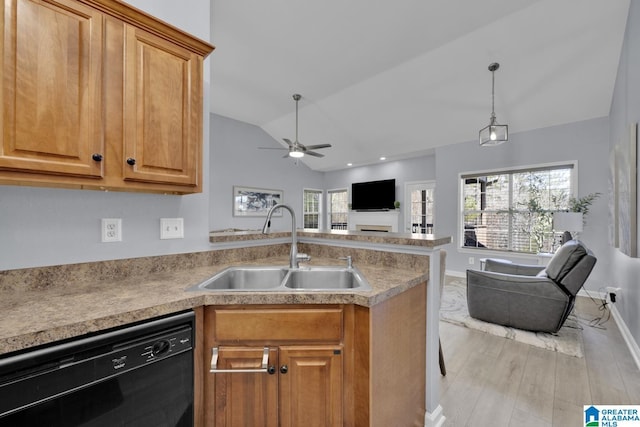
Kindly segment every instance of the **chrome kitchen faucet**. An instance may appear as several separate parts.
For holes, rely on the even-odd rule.
[[[291,235],[292,239],[290,253],[290,263],[289,267],[292,269],[299,269],[299,261],[308,261],[312,258],[306,254],[298,254],[297,243],[296,220],[295,213],[291,207],[285,204],[277,204],[269,209],[267,216],[262,232],[264,234],[269,234],[271,218],[274,211],[279,208],[284,208],[289,211],[290,215],[291,215],[292,229]]]

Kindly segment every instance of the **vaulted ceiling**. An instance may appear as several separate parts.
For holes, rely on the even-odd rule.
[[[629,0],[336,0],[310,1],[288,0],[213,0],[212,41],[217,47],[212,59],[211,112],[259,126],[285,146],[281,138],[295,139],[295,93],[303,94],[299,106],[299,141],[306,145],[329,143],[334,147],[323,150],[324,158],[303,157],[303,161],[312,169],[324,171],[378,162],[380,156],[399,159],[432,152],[435,147],[478,139],[478,130],[488,124],[491,111],[491,75],[487,66],[494,61],[501,64],[495,75],[495,110],[499,123],[508,123],[511,134],[560,124],[608,116],[629,7]],[[253,155],[280,158],[286,151],[257,149]]]

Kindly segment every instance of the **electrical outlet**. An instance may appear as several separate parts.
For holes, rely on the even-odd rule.
[[[469,265],[473,265],[475,264],[475,260],[474,257],[469,257],[468,260]]]
[[[184,238],[184,222],[183,218],[160,218],[160,239],[179,239]]]
[[[119,218],[103,218],[101,221],[101,242],[118,242],[122,241],[122,220]]]
[[[609,286],[605,288],[607,293],[605,296],[605,300],[608,297],[611,302],[612,303],[616,303],[618,297],[617,294],[621,291],[621,287],[615,287]]]

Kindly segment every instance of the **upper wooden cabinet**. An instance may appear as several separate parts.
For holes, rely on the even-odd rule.
[[[125,179],[135,181],[174,183],[196,186],[201,179],[201,166],[197,162],[201,157],[200,144],[191,144],[191,141],[202,141],[202,57],[182,47],[168,42],[143,30],[127,25],[125,38],[124,139]]]
[[[0,165],[1,169],[101,178],[103,173],[102,163],[92,160],[93,154],[104,154],[104,140],[102,134],[102,14],[82,4],[67,0],[44,2],[5,0],[3,42],[4,49],[2,102],[3,107],[2,138]]]
[[[0,184],[60,186],[64,187],[174,193],[181,194],[201,191],[202,172],[203,60],[213,50],[212,46],[117,0],[5,0],[5,8],[0,12],[4,27],[1,34],[3,51],[2,127],[0,149]]]

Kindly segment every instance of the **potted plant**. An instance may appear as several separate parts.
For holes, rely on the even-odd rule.
[[[554,214],[554,227],[571,231],[582,231],[583,226],[586,224],[586,217],[593,202],[599,197],[601,193],[597,192],[595,193],[591,193],[583,197],[578,198],[572,197],[568,200],[568,209],[559,211]],[[570,229],[566,227],[574,227]],[[559,219],[560,224],[557,223]]]
[[[400,202],[398,201],[394,201],[394,205],[395,209],[399,209],[400,207]]]
[[[579,198],[570,197],[569,202],[569,212],[578,212],[583,214],[583,221],[589,212],[589,209],[592,204],[602,193],[597,192],[591,193],[586,196]]]
[[[553,217],[553,226],[554,230],[559,231],[572,232],[578,234],[582,231],[586,222],[586,217],[592,204],[600,195],[600,193],[596,192],[580,198],[571,197],[568,202],[568,210],[554,212]],[[565,239],[571,238],[570,233],[567,238],[563,236],[561,243],[565,243]]]

